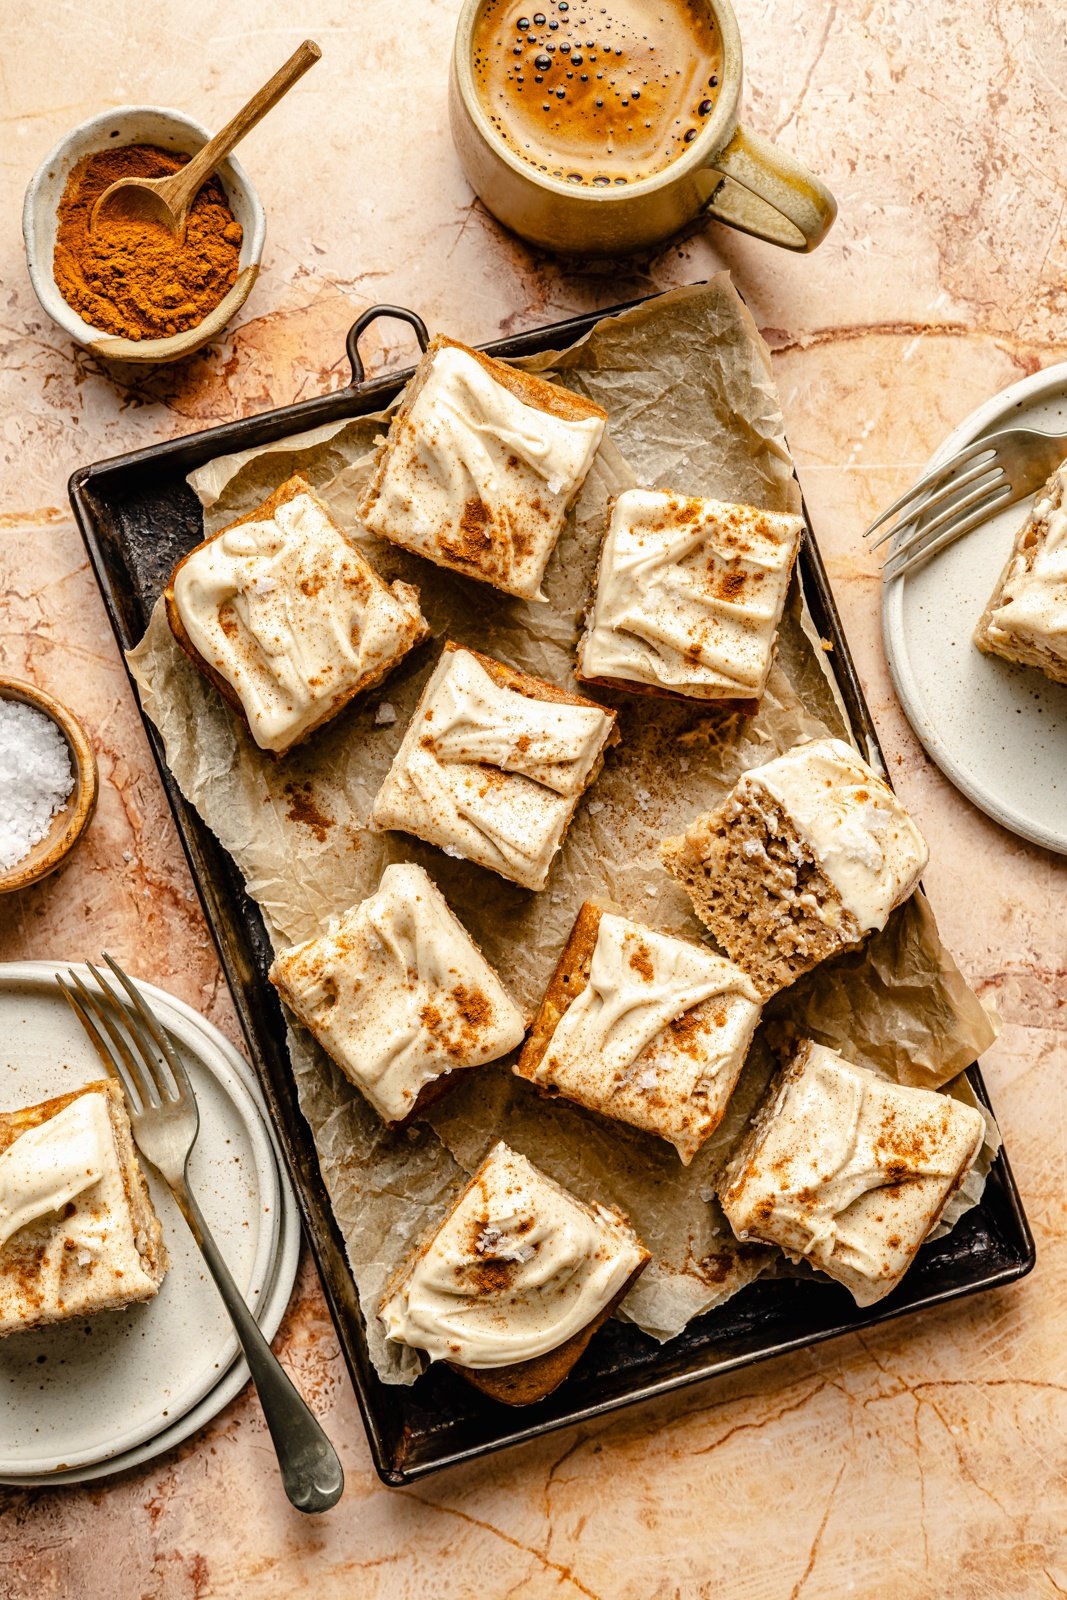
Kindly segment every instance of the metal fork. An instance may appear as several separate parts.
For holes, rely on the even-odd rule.
[[[1067,435],[1054,435],[1030,429],[1008,429],[979,438],[930,471],[880,515],[863,534],[865,539],[895,517],[870,548],[876,548],[912,528],[911,532],[894,545],[882,568],[886,581],[912,569],[994,514],[1026,497],[1048,478],[1067,454]]]
[[[273,1440],[287,1497],[296,1508],[307,1513],[326,1511],[339,1500],[345,1480],[333,1446],[274,1355],[233,1278],[188,1185],[187,1164],[199,1131],[198,1107],[184,1065],[138,988],[107,953],[102,956],[129,999],[127,1005],[92,962],[85,963],[102,993],[94,995],[74,969],[69,969],[70,988],[58,972],[57,982],[124,1093],[137,1146],[168,1183],[211,1272],[237,1332]]]

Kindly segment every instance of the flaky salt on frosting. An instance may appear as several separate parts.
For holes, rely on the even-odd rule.
[[[923,836],[888,786],[843,740],[825,739],[802,743],[772,761],[744,773],[733,792],[758,807],[760,790],[774,798],[810,847],[844,905],[864,932],[882,928],[894,906],[908,897],[918,883],[929,856]]]
[[[941,1093],[897,1085],[813,1042],[805,1040],[729,1166],[719,1198],[736,1235],[776,1243],[795,1259],[806,1259],[848,1287],[859,1305],[869,1305],[889,1293],[898,1284],[919,1246],[936,1223],[947,1200],[982,1148],[986,1123],[978,1110]]]
[[[536,1169],[526,1158],[500,1142],[495,1146],[427,1247],[415,1257],[396,1287],[386,1297],[378,1311],[388,1338],[427,1352],[430,1358],[476,1369],[497,1368],[543,1356],[583,1330],[611,1303],[648,1256],[624,1217],[607,1207],[586,1205]]]
[[[638,488],[624,492],[615,501],[600,557],[595,599],[579,655],[581,675],[587,679],[628,681],[692,697],[710,699],[759,697],[765,686],[803,524],[799,516]]]
[[[525,1019],[428,874],[414,863],[387,866],[375,894],[347,912],[327,933],[278,955],[270,974],[289,1005],[385,1120],[398,1123],[410,1114],[424,1088],[445,1073],[480,1065],[505,1055],[522,1041]]]
[[[544,600],[540,582],[570,504],[587,475],[606,426],[602,415],[566,416],[527,403],[494,377],[491,370],[467,350],[446,344],[431,353],[428,370],[407,413],[395,419],[382,460],[360,509],[369,529],[442,565],[456,568],[522,598]]]
[[[989,619],[988,632],[991,643],[1004,643],[1017,639],[1046,650],[1067,664],[1067,462],[1063,464],[1036,500],[1028,522],[1033,531],[1014,553],[1002,585],[999,600]]]
[[[398,752],[375,801],[372,816],[377,827],[405,830],[456,855],[479,863],[524,886],[542,888],[575,806],[613,729],[613,718],[597,705],[533,697],[496,680],[472,652],[447,646],[413,714]]]
[[[739,968],[710,951],[607,912],[601,913],[586,985],[564,1011],[531,1078],[586,1106],[656,1134],[672,1142],[687,1165],[720,1120],[747,1053],[761,1010],[756,990]]]
[[[263,749],[283,751],[327,716],[365,680],[371,682],[427,632],[415,590],[399,581],[388,587],[312,495],[303,492],[280,504],[269,519],[241,522],[198,547],[177,569],[173,582],[174,602],[188,637],[202,658],[237,692],[256,743]]]

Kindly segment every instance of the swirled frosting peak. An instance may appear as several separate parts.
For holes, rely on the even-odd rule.
[[[601,553],[595,599],[580,651],[581,674],[584,679],[632,682],[699,699],[758,698],[765,685],[804,521],[799,516],[645,489],[624,491],[615,502]]]
[[[345,913],[326,933],[278,955],[270,975],[289,1005],[386,1121],[401,1122],[411,1114],[423,1090],[444,1074],[493,1061],[514,1048],[524,1036],[523,1016],[428,874],[418,865],[407,863],[387,866],[376,893]]]
[[[708,948],[658,932],[588,904],[583,907],[516,1072],[585,1106],[668,1139],[687,1164],[718,1124],[738,1078],[761,1011],[757,993],[743,971]]]
[[[422,694],[398,752],[375,801],[372,815],[378,828],[401,829],[532,889],[542,889],[571,817],[613,731],[614,716],[591,701],[564,694],[475,653],[448,644]]]
[[[386,1294],[379,1313],[389,1338],[426,1352],[431,1358],[477,1369],[501,1367],[543,1356],[589,1326],[620,1293],[649,1257],[623,1216],[608,1207],[586,1205],[537,1170],[526,1158],[501,1142],[495,1145],[435,1235],[408,1265],[396,1287]]]
[[[529,374],[519,372],[447,340],[436,340],[427,353],[396,416],[360,509],[369,529],[434,561],[528,600],[542,600],[541,579],[571,503],[590,469],[604,430],[605,414],[599,407]]]
[[[172,580],[173,600],[182,627],[201,660],[227,683],[238,697],[257,745],[270,751],[282,752],[336,712],[350,697],[375,683],[428,632],[413,588],[398,581],[388,586],[302,481],[293,479],[296,491],[266,515],[237,523],[200,545],[179,565]]]
[[[809,1040],[804,1042],[763,1105],[727,1170],[719,1200],[737,1236],[774,1242],[795,1259],[806,1259],[847,1286],[860,1306],[875,1302],[895,1287],[982,1146],[986,1126],[980,1111],[943,1093],[898,1085]]]

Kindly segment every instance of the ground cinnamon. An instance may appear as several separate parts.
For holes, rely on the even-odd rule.
[[[114,336],[136,340],[167,337],[196,327],[221,301],[236,281],[242,234],[218,178],[212,178],[200,189],[189,211],[185,240],[180,240],[161,224],[108,216],[106,207],[91,233],[88,222],[95,201],[105,188],[121,177],[165,177],[179,170],[189,158],[148,145],[132,145],[95,152],[81,159],[72,170],[59,205],[53,267],[56,284],[65,301],[91,326]]]

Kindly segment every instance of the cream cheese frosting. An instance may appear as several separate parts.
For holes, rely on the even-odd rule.
[[[929,857],[923,836],[888,786],[843,740],[825,739],[802,743],[769,763],[747,770],[734,789],[736,797],[758,807],[760,791],[776,801],[811,848],[844,905],[864,932],[883,928],[891,910],[915,889]],[[820,914],[827,910],[814,903]]]
[[[739,1239],[756,1238],[778,1244],[794,1259],[804,1259],[844,1284],[862,1307],[880,1299],[895,1287],[981,1148],[986,1130],[981,1112],[942,1093],[897,1085],[811,1041],[805,1041],[763,1108],[728,1168],[719,1200]]]
[[[687,1165],[719,1122],[743,1064],[761,1010],[756,990],[739,968],[708,950],[604,911],[600,917],[586,985],[563,1012],[535,1069],[528,1076],[585,1106],[651,1132],[672,1142]]]
[[[360,510],[365,524],[374,532],[443,565],[481,579],[522,598],[542,600],[541,579],[571,503],[589,470],[605,429],[602,415],[566,417],[524,402],[467,350],[446,343],[431,352],[410,406],[395,418],[379,467]]]
[[[142,1255],[146,1242],[137,1235],[105,1092],[93,1090],[80,1095],[54,1115],[20,1133],[0,1155],[0,1336],[45,1322],[81,1315],[155,1294],[159,1279],[146,1271]]]
[[[20,1228],[60,1209],[101,1178],[113,1149],[109,1116],[101,1095],[82,1095],[55,1116],[22,1134],[0,1155],[0,1250]]]
[[[410,1262],[397,1287],[386,1295],[379,1312],[388,1338],[424,1351],[432,1358],[476,1369],[499,1368],[545,1355],[582,1331],[612,1302],[647,1259],[647,1253],[622,1215],[606,1207],[586,1205],[536,1169],[526,1158],[499,1141],[428,1245]]]
[[[1045,650],[1067,664],[1067,462],[1063,463],[1037,498],[1029,518],[1027,528],[1009,564],[999,593],[999,602],[988,620],[990,641],[1001,644],[1016,639],[1038,649]]]
[[[358,690],[374,682],[427,633],[415,590],[399,581],[388,587],[311,493],[300,493],[278,505],[270,518],[239,523],[197,547],[177,569],[173,582],[174,604],[196,652],[236,691],[257,745],[272,752],[285,750],[328,716]]]
[[[285,1000],[386,1122],[400,1122],[410,1114],[424,1088],[445,1074],[495,1060],[511,1051],[523,1039],[525,1019],[426,871],[413,863],[387,866],[375,894],[348,911],[324,934],[279,955],[270,971]]]
[[[600,557],[596,592],[588,626],[580,647],[580,671],[585,679],[624,680],[696,698],[756,698],[764,689],[803,525],[799,516],[645,489],[624,491],[615,501]]]
[[[401,829],[457,855],[487,867],[528,888],[542,889],[577,802],[589,782],[613,727],[613,716],[594,704],[535,698],[495,679],[473,652],[448,646],[428,682],[373,807],[376,827]]]

